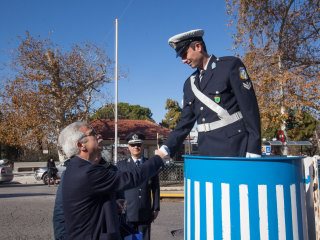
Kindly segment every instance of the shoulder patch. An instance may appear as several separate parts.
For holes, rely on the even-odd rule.
[[[239,67],[239,75],[241,80],[248,80],[248,75],[244,67]]]
[[[243,82],[243,87],[247,89],[248,90],[250,90],[252,86],[252,83],[248,81],[249,82]]]
[[[223,56],[225,57],[221,57],[220,56],[219,61],[232,61],[236,59],[236,57],[232,56]]]

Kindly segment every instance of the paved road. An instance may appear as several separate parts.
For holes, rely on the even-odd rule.
[[[52,218],[52,211],[57,187],[50,187],[40,184],[22,184],[18,182],[14,182],[9,184],[0,184],[0,240],[9,240],[13,239],[18,240],[33,239],[35,240],[40,239],[53,239]],[[178,238],[173,238],[170,233],[173,230],[179,229],[183,227],[183,202],[180,200],[175,201],[169,200],[163,200],[161,203],[161,211],[158,218],[152,226],[152,240],[183,239],[182,237]]]

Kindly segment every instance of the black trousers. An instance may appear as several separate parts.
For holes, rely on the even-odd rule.
[[[150,240],[151,230],[151,224],[149,223],[134,222],[130,222],[130,223],[134,228],[137,231],[141,232],[143,235],[143,240]]]

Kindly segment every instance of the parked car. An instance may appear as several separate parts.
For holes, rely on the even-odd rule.
[[[13,162],[7,159],[1,159],[0,162],[0,183],[4,182],[8,182],[12,181],[14,177],[13,170]]]
[[[47,167],[42,167],[34,171],[34,176],[37,181],[44,181],[42,182],[46,185],[48,185],[48,171]],[[58,171],[57,172],[55,181],[61,179],[61,176],[63,172],[66,168],[67,161],[66,161],[62,163],[59,163],[56,167]]]

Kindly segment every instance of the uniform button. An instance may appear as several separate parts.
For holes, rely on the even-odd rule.
[[[240,134],[241,130],[241,129],[239,129],[238,131]]]
[[[141,198],[141,196],[138,197]]]
[[[202,118],[202,122],[205,122],[205,118]]]
[[[190,106],[192,102],[189,102],[189,104]]]
[[[200,107],[201,112],[203,109],[203,107]]]
[[[139,190],[140,191],[142,191],[141,187]]]

